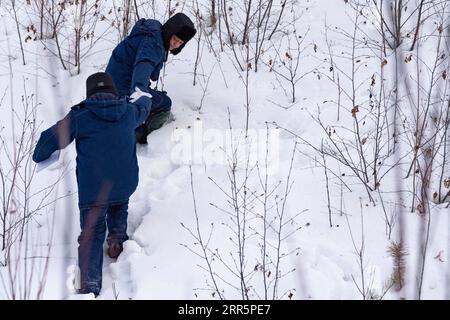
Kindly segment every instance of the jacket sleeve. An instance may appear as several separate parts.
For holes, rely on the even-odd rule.
[[[151,80],[153,81],[157,81],[159,78],[160,73],[161,69],[161,65],[159,65],[155,67],[150,77]]]
[[[140,96],[142,97],[138,98],[135,102],[131,103],[133,105],[135,112],[135,120],[136,120],[135,124],[135,128],[142,124],[147,118],[150,112],[151,103],[151,99],[147,96]]]
[[[33,161],[37,163],[45,160],[50,157],[53,152],[57,150],[63,149],[73,141],[75,137],[75,121],[72,110],[66,117],[59,121],[53,126],[46,130],[42,132],[35,148],[33,155]]]
[[[154,38],[150,36],[146,36],[140,43],[136,55],[135,63],[133,69],[131,85],[130,92],[134,91],[136,86],[145,92],[148,92],[148,87],[153,74],[154,78],[154,71],[156,71],[160,59],[158,56],[159,51],[156,42]]]

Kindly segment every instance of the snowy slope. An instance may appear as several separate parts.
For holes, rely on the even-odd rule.
[[[351,10],[343,1],[296,1],[296,9],[304,14],[295,23],[299,33],[304,34],[309,27],[300,63],[301,72],[316,70],[302,78],[296,86],[297,102],[293,105],[285,91],[290,87],[261,63],[258,73],[250,72],[250,108],[249,127],[255,132],[253,146],[257,145],[256,161],[250,163],[251,172],[245,172],[246,156],[239,160],[236,176],[239,185],[245,182],[253,200],[248,209],[244,264],[250,299],[264,299],[264,287],[268,285],[268,298],[272,298],[276,262],[272,260],[265,272],[261,270],[263,244],[267,242],[268,259],[274,259],[278,240],[276,210],[285,207],[283,235],[290,235],[281,244],[280,276],[275,298],[283,299],[361,299],[360,287],[363,283],[373,296],[382,296],[393,271],[393,259],[388,252],[389,245],[397,236],[397,224],[390,240],[386,231],[384,207],[388,215],[404,215],[406,221],[407,281],[404,291],[388,290],[384,299],[414,298],[416,269],[419,264],[420,247],[418,243],[424,222],[417,213],[410,211],[411,194],[402,193],[402,203],[397,203],[396,187],[409,188],[409,180],[398,181],[395,175],[387,175],[381,189],[384,203],[374,191],[375,204],[371,203],[363,186],[348,169],[330,161],[330,167],[350,188],[343,187],[341,181],[330,174],[329,188],[333,227],[329,225],[326,179],[320,156],[303,141],[319,148],[326,135],[314,119],[319,113],[323,122],[336,128],[352,128],[352,120],[348,102],[340,109],[341,119],[337,121],[336,104],[328,103],[336,98],[336,86],[316,72],[329,69],[323,23],[352,31]],[[204,46],[201,53],[200,84],[193,86],[193,71],[197,50],[196,41],[191,41],[180,55],[171,58],[165,69],[164,86],[172,100],[175,120],[150,135],[146,146],[137,146],[140,171],[139,187],[129,202],[129,239],[116,262],[104,256],[103,289],[98,299],[217,299],[212,278],[198,242],[198,229],[207,246],[214,277],[223,296],[228,299],[241,299],[237,240],[235,218],[225,211],[232,210],[229,161],[233,154],[228,135],[231,121],[235,142],[246,147],[241,130],[245,128],[245,88],[233,64],[231,51],[219,53],[217,57]],[[22,66],[14,21],[3,7],[0,11],[5,31],[1,33],[0,74],[0,90],[8,93],[0,108],[1,133],[8,141],[9,103],[19,106],[24,85],[39,103],[37,115],[40,130],[45,129],[63,116],[70,106],[84,99],[84,82],[88,75],[104,69],[115,40],[113,36],[98,47],[84,60],[80,75],[70,75],[62,69],[56,57],[49,57],[38,40],[25,43],[27,64]],[[29,224],[33,230],[33,248],[51,246],[48,274],[43,299],[62,299],[69,296],[77,258],[78,215],[75,174],[75,149],[73,144],[63,151],[60,166],[36,174],[36,189],[41,188],[53,182],[65,167],[68,171],[60,183],[58,194],[71,196],[57,201],[54,208],[39,213]],[[433,205],[422,298],[444,299],[447,293],[449,212],[445,205]],[[267,201],[268,218],[273,224],[262,238],[264,227],[261,216],[264,212],[265,152],[267,131],[275,141],[268,152],[275,162],[267,180],[268,190],[274,190]],[[369,56],[364,74],[367,78],[378,69],[377,59]],[[336,37],[333,49],[337,53],[347,46]],[[265,62],[276,57],[271,48],[262,58]],[[283,202],[288,177],[291,184],[287,202]],[[363,276],[357,251],[363,247]],[[50,241],[48,235],[53,223],[55,231]],[[7,278],[7,268],[0,268],[0,273]],[[195,194],[195,211],[192,188]],[[302,138],[296,140],[292,133]],[[198,111],[203,95],[202,108]]]

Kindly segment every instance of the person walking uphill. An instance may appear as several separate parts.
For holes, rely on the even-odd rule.
[[[184,13],[177,13],[166,21],[163,25],[156,20],[148,19],[141,19],[135,24],[130,33],[113,51],[105,71],[112,76],[120,95],[128,95],[137,88],[152,95],[151,110],[149,117],[136,131],[137,143],[146,144],[148,134],[162,126],[171,117],[171,100],[165,92],[154,90],[149,87],[151,81],[157,81],[161,70],[170,52],[174,55],[180,53],[188,41],[194,37],[196,30],[191,20]]]
[[[102,72],[89,76],[86,81],[87,99],[72,107],[69,113],[54,125],[41,133],[33,155],[33,161],[38,163],[48,158],[54,151],[65,148],[75,139],[77,156],[76,161],[76,172],[78,188],[81,232],[78,238],[78,253],[80,273],[80,287],[78,293],[92,293],[96,296],[100,293],[102,282],[103,247],[107,225],[108,231],[108,256],[116,259],[123,249],[122,243],[128,239],[127,232],[128,201],[138,185],[138,166],[136,154],[135,129],[145,120],[149,113],[150,96],[138,90],[131,95],[132,104],[128,98],[120,98],[110,75]]]

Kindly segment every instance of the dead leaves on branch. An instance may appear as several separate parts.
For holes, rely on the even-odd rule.
[[[351,111],[352,117],[355,118],[356,118],[356,113],[360,112],[359,111],[359,106],[357,105],[353,107]]]

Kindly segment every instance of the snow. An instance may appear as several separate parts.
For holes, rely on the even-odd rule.
[[[51,156],[47,159],[37,164],[36,168],[36,172],[39,172],[53,165],[54,164],[58,163],[59,158],[60,154],[60,150],[56,150],[58,151],[53,152]]]
[[[319,149],[327,136],[315,119],[320,115],[321,121],[350,139],[353,122],[350,104],[343,103],[338,122],[336,100],[337,88],[325,78],[312,73],[301,79],[296,86],[297,101],[292,103],[288,85],[261,63],[258,73],[250,72],[250,127],[253,139],[245,141],[245,87],[234,66],[231,51],[213,53],[203,46],[197,86],[192,85],[197,46],[193,39],[177,57],[170,57],[165,69],[164,86],[172,100],[175,120],[149,135],[148,145],[136,147],[140,169],[138,189],[130,199],[128,226],[130,240],[124,243],[124,250],[116,262],[104,255],[102,292],[97,299],[218,299],[198,240],[198,230],[211,251],[208,255],[222,295],[228,299],[241,299],[240,282],[236,275],[238,252],[235,219],[224,211],[232,210],[227,194],[231,193],[229,162],[233,157],[233,146],[239,146],[239,159],[236,177],[239,185],[245,182],[246,150],[254,150],[249,166],[248,190],[261,194],[266,172],[269,190],[278,186],[268,200],[268,206],[274,206],[284,195],[295,142],[293,133]],[[328,160],[331,168],[351,190],[329,172],[332,228],[329,223],[326,182],[320,155],[298,139],[290,177],[292,185],[285,206],[285,220],[294,219],[284,226],[283,235],[292,234],[282,244],[279,286],[275,295],[277,299],[363,299],[359,289],[363,281],[357,251],[362,249],[365,289],[370,289],[372,296],[386,299],[415,298],[421,243],[426,220],[410,210],[411,192],[395,192],[410,189],[411,179],[398,180],[394,172],[387,175],[381,186],[384,206],[389,217],[403,215],[406,246],[406,282],[403,291],[390,290],[384,295],[385,285],[393,273],[393,260],[388,251],[391,241],[398,240],[398,218],[389,240],[379,192],[372,192],[376,206],[370,202],[365,189],[348,168]],[[35,94],[39,132],[63,117],[71,106],[84,99],[86,77],[104,69],[116,40],[116,33],[110,33],[83,61],[80,75],[63,70],[57,58],[48,54],[39,40],[24,43],[27,64],[23,66],[14,21],[8,10],[2,7],[0,13],[5,29],[0,35],[0,93],[6,93],[0,108],[0,133],[6,141],[12,141],[10,103],[19,109],[24,89]],[[40,172],[33,186],[38,190],[53,183],[64,173],[55,193],[60,197],[68,195],[38,213],[29,224],[33,255],[50,247],[48,272],[42,299],[93,299],[93,295],[76,295],[73,286],[76,281],[77,239],[79,228],[75,171],[75,149],[73,143],[61,153],[60,168]],[[323,72],[329,68],[324,32],[324,23],[352,32],[351,10],[344,1],[295,1],[294,8],[304,14],[295,23],[301,35],[309,26],[311,30],[304,43],[305,53],[300,55],[302,73],[315,68]],[[427,249],[422,299],[448,299],[449,223],[449,210],[445,204],[432,204],[430,237]],[[254,199],[252,210],[259,214],[249,212],[245,250],[245,267],[251,300],[264,298],[262,259],[263,203]],[[359,81],[365,81],[369,87],[371,75],[379,71],[376,56],[364,57]],[[349,48],[340,35],[334,35],[332,48],[347,70],[352,66],[338,53]],[[268,299],[273,297],[274,263],[270,268]],[[277,244],[277,233],[269,227],[265,241]],[[266,133],[270,141],[267,169],[265,165]],[[360,89],[357,101],[367,101],[368,91]],[[269,220],[277,224],[276,207],[272,207]],[[273,50],[269,50],[262,59],[276,58]],[[7,279],[8,269],[0,265],[0,274]],[[276,35],[274,42],[283,47],[285,40]],[[270,245],[266,250],[272,259],[276,251]],[[400,173],[405,176],[409,162],[405,161]],[[1,289],[0,299],[9,299]],[[193,202],[192,186],[195,194],[196,209]],[[406,142],[400,146],[405,150],[409,147]],[[395,160],[388,158],[386,167]],[[32,282],[40,283],[36,275]],[[370,134],[367,126],[363,134]],[[5,161],[5,152],[0,157]],[[320,50],[315,52],[313,44]]]

